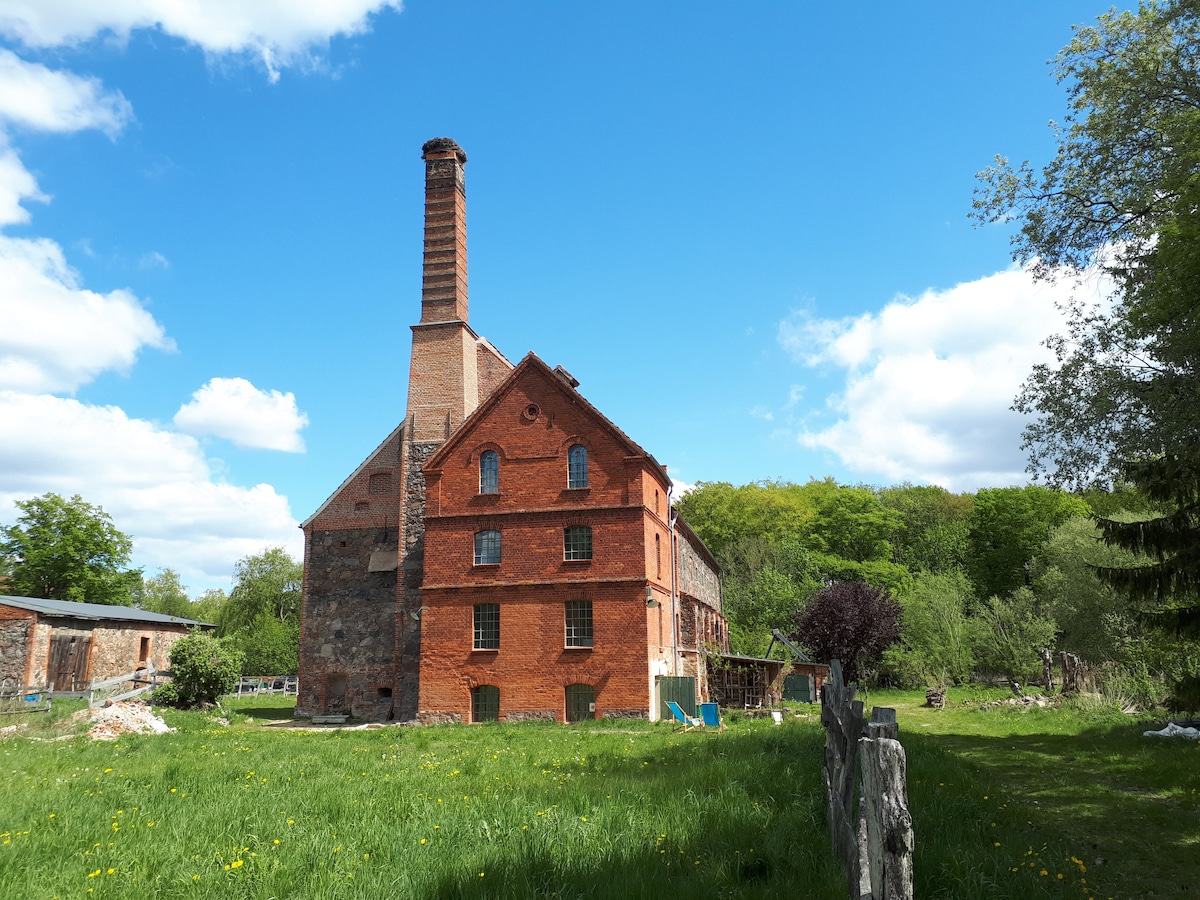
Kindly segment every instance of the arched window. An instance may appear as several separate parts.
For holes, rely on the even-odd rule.
[[[480,453],[479,468],[479,494],[492,494],[499,493],[499,456],[494,450],[487,450]]]
[[[480,685],[471,689],[471,699],[472,705],[471,722],[497,721],[499,717],[500,695],[500,690],[498,686],[490,685]]]
[[[564,560],[589,560],[593,559],[592,538],[592,530],[589,526],[575,525],[564,528]]]
[[[586,447],[577,444],[570,447],[568,455],[568,488],[575,489],[588,487],[588,456]]]
[[[595,688],[591,685],[578,683],[565,686],[566,712],[566,722],[571,723],[595,718]]]
[[[501,560],[501,532],[496,530],[487,530],[478,532],[474,536],[474,565],[500,564]]]

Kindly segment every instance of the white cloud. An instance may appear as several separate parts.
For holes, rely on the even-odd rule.
[[[197,440],[128,416],[119,408],[90,406],[70,399],[0,390],[0,521],[11,522],[15,517],[14,501],[52,491],[68,496],[77,493],[106,510],[119,528],[134,537],[134,561],[150,570],[168,566],[180,571],[187,583],[203,587],[228,586],[236,559],[279,544],[295,556],[302,554],[302,539],[286,499],[265,483],[248,488],[216,482]]]
[[[848,468],[867,478],[928,481],[956,490],[1025,482],[1024,459],[1019,448],[1022,419],[1008,408],[1034,363],[1050,360],[1041,342],[1064,324],[1054,304],[1065,301],[1075,289],[1074,284],[1035,282],[1026,271],[1009,270],[943,291],[930,290],[918,298],[899,297],[879,312],[843,320],[822,320],[800,313],[780,324],[778,341],[798,361],[810,366],[833,367],[845,371],[844,390],[826,401],[837,421],[825,426],[823,413],[817,413],[800,435],[801,444],[834,452]]]
[[[281,67],[309,62],[312,49],[326,43],[331,36],[360,34],[368,29],[368,16],[386,9],[401,10],[401,0],[174,0],[6,0],[0,15],[0,31],[34,48],[78,44],[106,34],[125,40],[134,29],[154,29],[190,42],[215,55],[251,55],[261,61],[274,81]]]
[[[679,479],[669,476],[671,483],[671,498],[672,502],[676,502],[688,493],[696,489],[695,483],[688,483]]]
[[[79,287],[77,274],[67,265],[61,248],[50,239],[20,239],[0,236],[0,338],[0,388],[50,392],[72,391],[107,370],[128,371],[143,345],[169,351],[175,347],[164,331],[133,295],[121,289],[102,295]]]
[[[106,91],[98,79],[81,77],[72,73],[52,70],[40,64],[25,61],[9,50],[0,48],[0,120],[39,131],[69,132],[97,128],[114,137],[133,117],[132,107],[120,91]]]
[[[24,166],[15,150],[8,146],[6,136],[0,130],[0,227],[13,224],[23,223],[29,221],[29,213],[21,204],[23,200],[31,199],[40,202],[48,202],[49,198],[40,191],[34,177]]]
[[[210,435],[229,439],[239,446],[294,452],[304,452],[304,443],[298,431],[308,424],[307,416],[298,410],[294,394],[260,390],[246,379],[215,377],[195,392],[192,400],[181,407],[174,417],[175,425],[184,432],[195,435]]]

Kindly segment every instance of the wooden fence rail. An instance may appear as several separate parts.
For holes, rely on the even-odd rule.
[[[0,712],[6,713],[32,711],[50,711],[52,699],[87,699],[90,708],[109,702],[117,702],[134,697],[153,690],[163,680],[169,676],[170,672],[160,672],[151,667],[136,670],[107,679],[91,682],[84,690],[60,691],[49,689],[44,685],[13,688],[6,685],[0,688],[0,701],[8,701]],[[137,685],[131,689],[113,692],[112,688],[119,688],[127,683]],[[15,701],[23,701],[18,708],[11,708]],[[35,708],[30,704],[36,704],[42,704]]]
[[[906,757],[899,740],[894,708],[875,707],[870,721],[865,721],[863,703],[855,699],[856,685],[845,685],[840,660],[831,661],[830,676],[822,689],[822,723],[827,731],[824,773],[833,853],[844,867],[850,900],[913,900],[912,858],[914,846],[911,816],[907,808]]]

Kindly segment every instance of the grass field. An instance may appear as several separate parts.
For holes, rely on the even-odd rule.
[[[668,725],[602,721],[581,726],[530,724],[308,732],[272,727],[292,714],[280,699],[249,698],[235,703],[229,727],[202,713],[164,712],[176,734],[125,737],[114,743],[46,739],[68,726],[38,718],[37,727],[0,742],[0,898],[765,897],[843,898],[842,879],[830,856],[820,772],[823,738],[814,707],[809,718],[733,721],[725,733],[673,733]],[[923,709],[916,694],[887,693],[868,700],[897,707],[909,762],[909,792],[917,839],[917,897],[992,898],[1185,896],[1197,890],[1200,830],[1196,814],[1200,750],[1194,742],[1145,740],[1136,722],[1062,710],[980,710],[952,694],[948,710]]]

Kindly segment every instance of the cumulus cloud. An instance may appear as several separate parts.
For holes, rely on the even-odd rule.
[[[39,188],[36,180],[24,165],[15,149],[10,146],[8,132],[14,127],[60,133],[95,128],[114,136],[132,117],[132,107],[120,92],[106,91],[98,80],[52,70],[42,65],[22,60],[9,50],[0,48],[0,227],[29,221],[29,213],[21,204],[27,199],[46,203],[49,199]]]
[[[304,443],[298,432],[308,424],[307,416],[299,411],[293,394],[261,390],[245,379],[215,377],[195,392],[192,400],[181,407],[174,417],[175,425],[184,432],[197,436],[210,435],[228,439],[242,447],[278,450],[288,452],[304,452]]]
[[[388,9],[401,10],[401,0],[159,0],[107,0],[101,4],[92,0],[6,0],[0,15],[0,31],[32,48],[78,44],[106,34],[125,40],[136,29],[154,29],[197,45],[212,55],[245,54],[259,59],[275,81],[281,67],[309,61],[312,50],[335,35],[353,35],[367,31],[369,15]]]
[[[106,90],[98,79],[83,77],[67,72],[52,70],[43,65],[25,61],[9,50],[0,48],[0,121],[41,131],[54,132],[70,132],[96,128],[114,137],[133,117],[132,106],[119,91]]]
[[[187,582],[205,587],[227,585],[236,559],[279,544],[298,556],[302,551],[301,537],[285,497],[265,483],[245,488],[216,481],[197,440],[125,414],[120,408],[87,405],[72,399],[0,390],[0,521],[14,521],[15,501],[52,491],[68,496],[77,493],[105,508],[119,528],[134,536],[134,558],[149,569],[171,567],[181,572]]]
[[[1023,483],[1026,479],[1020,445],[1021,418],[1008,408],[1033,364],[1050,360],[1041,342],[1064,324],[1056,306],[1078,290],[1074,284],[1035,282],[1027,271],[1009,270],[942,291],[931,290],[916,298],[900,296],[879,312],[841,320],[820,319],[800,312],[781,323],[777,340],[799,363],[844,371],[844,390],[827,399],[827,408],[812,417],[798,438],[804,446],[829,450],[854,472],[871,479],[928,481],[961,491],[989,485]],[[1084,286],[1100,295],[1104,285]]]
[[[29,212],[21,205],[24,200],[34,200],[40,202],[46,202],[50,199],[39,190],[36,180],[25,167],[16,151],[8,145],[5,134],[0,130],[0,227],[29,221]]]
[[[0,323],[0,388],[53,392],[72,391],[107,370],[128,371],[143,345],[169,351],[175,347],[160,325],[131,293],[120,289],[103,295],[80,287],[76,273],[67,265],[61,247],[49,239],[20,239],[0,236]]]

